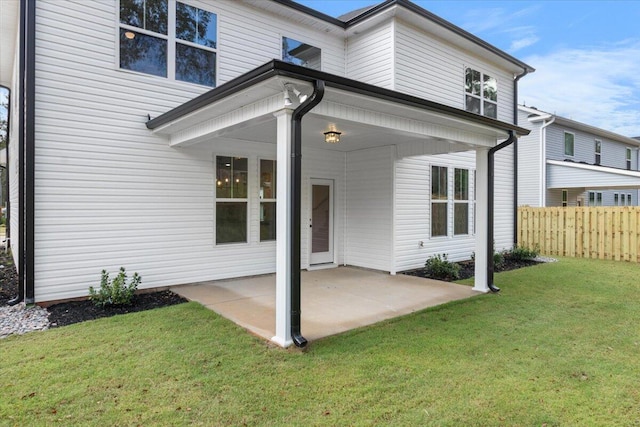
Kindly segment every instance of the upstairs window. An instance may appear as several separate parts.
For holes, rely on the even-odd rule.
[[[602,145],[600,140],[595,140],[595,165],[600,165],[601,163],[601,153]]]
[[[217,21],[215,14],[195,7],[176,2],[176,24],[175,79],[208,86],[215,86],[216,73]]]
[[[167,47],[168,35],[168,0],[120,0],[120,68],[131,70],[163,77],[167,77],[167,61],[168,51]]]
[[[631,148],[626,148],[626,168],[627,170],[631,170]]]
[[[467,67],[465,74],[465,109],[470,112],[493,118],[497,118],[497,103],[498,99],[497,80],[490,76]]]
[[[574,155],[574,134],[566,132],[564,134],[564,152],[565,156],[568,156],[573,157]]]
[[[172,0],[120,0],[119,51],[119,64],[120,68],[147,74],[214,87],[216,83],[217,25],[217,14]],[[175,10],[175,14],[170,14],[169,10]]]
[[[317,70],[321,70],[321,49],[299,41],[286,37],[282,37],[282,60],[289,63],[306,67]]]

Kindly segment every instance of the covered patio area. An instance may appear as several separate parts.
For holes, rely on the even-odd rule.
[[[301,323],[306,337],[313,340],[336,334],[456,300],[464,299],[479,294],[468,286],[400,274],[396,275],[353,267],[340,267],[302,272],[301,307],[303,312]],[[199,303],[234,322],[261,338],[272,340],[276,333],[276,274],[198,283],[175,287],[171,290],[188,299]]]

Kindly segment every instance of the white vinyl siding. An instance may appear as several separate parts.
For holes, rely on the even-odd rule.
[[[393,214],[393,170],[395,150],[391,146],[350,152],[347,155],[347,239],[346,264],[387,271],[393,271],[392,218]]]
[[[381,25],[370,31],[350,37],[346,42],[347,72],[346,77],[367,83],[390,89],[393,89],[394,59],[394,30],[393,20]]]
[[[517,140],[518,158],[518,206],[530,206],[535,207],[539,206],[540,198],[541,184],[540,180],[541,168],[540,123],[533,124],[529,123],[527,119],[528,114],[519,110],[518,119],[518,125],[532,130],[530,134],[522,136]]]
[[[455,108],[464,109],[465,94],[464,89],[465,68],[469,67],[489,75],[498,81],[498,120],[512,123],[514,119],[513,114],[513,78],[512,74],[477,56],[471,54],[421,29],[416,28],[400,20],[396,20],[395,27],[396,50],[395,52],[396,64],[394,81],[396,90],[444,104]]]
[[[514,221],[513,184],[514,180],[513,161],[513,155],[514,149],[512,144],[495,153],[495,159],[494,201],[494,245],[496,251],[513,248],[514,242]]]
[[[448,209],[448,236],[430,238],[431,210],[431,166],[443,166],[448,168],[450,181],[454,179],[454,168],[469,170],[469,196],[473,199],[474,189],[475,152],[462,152],[462,153],[427,156],[406,157],[396,161],[395,172],[395,238],[396,270],[400,271],[422,267],[429,256],[446,253],[451,261],[468,260],[475,249],[475,236],[471,233],[474,229],[470,224],[469,235],[453,235],[453,208]],[[475,204],[471,200],[469,214],[471,220],[474,216]],[[454,189],[450,188],[451,199]]]
[[[259,242],[259,205],[256,179],[250,182],[253,194],[249,201],[249,244],[214,248],[214,158],[195,149],[177,150],[169,147],[166,139],[152,134],[145,126],[148,114],[155,117],[206,91],[205,87],[122,70],[117,68],[117,7],[114,1],[66,2],[42,0],[37,2],[36,124],[35,277],[37,302],[85,296],[89,286],[98,284],[101,269],[116,271],[121,266],[142,276],[142,288],[146,288],[271,272],[275,271],[275,242]],[[322,49],[324,71],[344,74],[344,48],[342,40],[257,11],[238,2],[216,2],[212,7],[217,12],[219,31],[219,85],[281,55],[281,28],[288,28],[288,35],[305,40]],[[258,156],[275,157],[275,145],[265,143],[269,150],[253,147],[245,153],[256,172]],[[215,152],[222,155],[244,155],[234,148],[231,152]],[[193,5],[202,6],[203,2],[188,2]],[[18,219],[17,211],[13,212],[13,221]]]

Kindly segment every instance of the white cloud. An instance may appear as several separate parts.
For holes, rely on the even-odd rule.
[[[548,54],[528,57],[524,61],[536,68],[536,72],[527,76],[519,82],[519,102],[578,121],[628,136],[640,136],[640,40],[627,40],[613,45],[599,46],[586,49],[561,49]]]
[[[503,8],[471,9],[466,12],[464,16],[465,22],[462,27],[473,33],[479,35],[484,38],[491,39],[506,39],[506,42],[501,42],[502,45],[509,45],[509,52],[513,53],[519,50],[537,43],[540,39],[537,34],[537,28],[528,24],[531,20],[530,17],[535,14],[540,8],[539,4],[534,6],[516,10],[510,10]],[[517,21],[526,22],[527,24],[518,26]]]
[[[537,43],[541,39],[537,35],[533,34],[529,34],[525,36],[512,41],[509,48],[509,52],[515,52],[519,50]]]

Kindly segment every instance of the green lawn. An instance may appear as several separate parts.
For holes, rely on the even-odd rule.
[[[563,259],[559,262],[498,274],[495,283],[503,289],[499,295],[483,295],[311,343],[307,352],[276,349],[195,303],[111,318],[0,340],[0,425],[147,425],[316,425],[555,426],[640,425],[640,265],[625,263]]]

